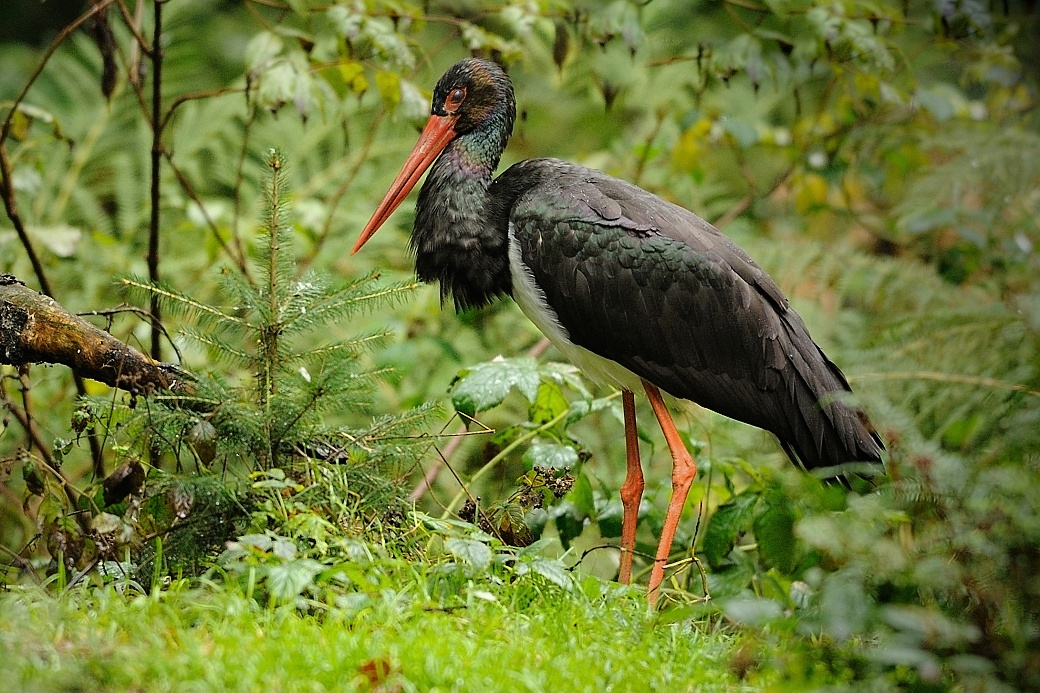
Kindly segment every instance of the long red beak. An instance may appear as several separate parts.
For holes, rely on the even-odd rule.
[[[427,122],[419,139],[384,198],[372,216],[352,249],[351,254],[355,253],[368,241],[404,200],[423,174],[442,151],[457,135],[454,126],[458,116],[443,116],[433,115]]]

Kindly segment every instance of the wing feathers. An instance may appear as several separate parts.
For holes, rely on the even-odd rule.
[[[522,174],[543,181],[519,194],[509,216],[524,261],[573,342],[622,365],[675,396],[689,399],[720,413],[774,432],[790,455],[809,468],[880,459],[880,443],[863,413],[845,401],[850,391],[844,377],[817,346],[779,288],[741,249],[701,218],[629,184],[583,167],[546,159],[525,161],[510,169],[499,180]]]

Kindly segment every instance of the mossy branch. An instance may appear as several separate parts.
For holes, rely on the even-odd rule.
[[[79,376],[92,379],[135,394],[147,394],[159,390],[185,391],[186,386],[184,375],[175,365],[158,362],[120,341],[110,334],[66,310],[54,300],[27,287],[13,275],[0,275],[0,361],[5,364],[19,366],[34,363],[54,363],[68,366]]]

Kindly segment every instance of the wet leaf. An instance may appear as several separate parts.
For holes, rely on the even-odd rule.
[[[525,357],[506,359],[500,357],[467,370],[461,375],[452,388],[452,402],[457,411],[470,417],[500,404],[512,389],[516,389],[530,402],[534,402],[537,397],[540,381],[537,368],[537,362],[533,359]]]
[[[579,456],[577,450],[569,445],[540,441],[536,441],[528,449],[524,455],[523,460],[525,465],[531,468],[539,467],[556,470],[565,469],[570,470],[579,463]]]

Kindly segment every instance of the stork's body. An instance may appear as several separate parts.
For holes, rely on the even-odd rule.
[[[458,309],[481,306],[503,295],[512,295],[522,310],[562,353],[594,379],[623,389],[629,473],[621,492],[624,509],[621,580],[628,581],[642,481],[635,431],[634,392],[645,389],[673,456],[673,493],[649,586],[654,600],[681,511],[697,468],[680,439],[658,389],[774,433],[789,456],[809,469],[853,462],[880,462],[881,442],[863,412],[844,400],[850,391],[844,376],[817,346],[779,288],[745,252],[703,219],[638,187],[591,169],[554,159],[532,159],[515,164],[494,180],[492,176],[512,129],[515,107],[509,78],[494,64],[472,59],[459,62],[443,76],[434,92],[433,114],[407,163],[355,246],[355,252],[389,216],[432,163],[432,169],[420,193],[412,239],[418,277],[440,283],[443,297],[452,296]]]

